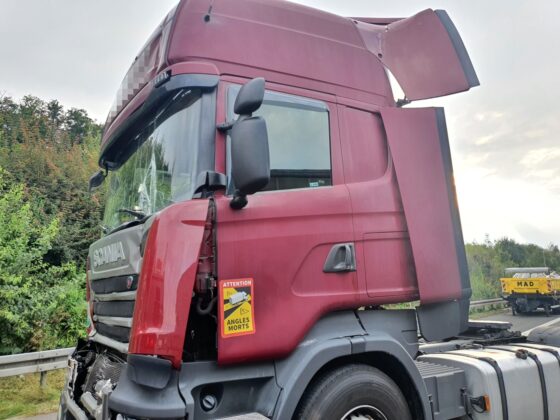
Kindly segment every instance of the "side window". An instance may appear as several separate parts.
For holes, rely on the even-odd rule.
[[[264,190],[279,190],[301,188],[312,188],[332,185],[332,178],[330,148],[329,119],[328,106],[323,102],[295,96],[267,91],[262,106],[254,115],[258,115],[264,118],[267,124],[269,143],[271,172],[271,181]],[[228,93],[228,119],[234,118],[232,111],[235,98],[239,90],[239,86],[232,86]]]

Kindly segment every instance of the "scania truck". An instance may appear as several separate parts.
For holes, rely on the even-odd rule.
[[[181,0],[144,45],[125,77],[108,116],[101,142],[98,172],[90,180],[91,189],[106,183],[104,236],[90,247],[87,268],[88,331],[71,356],[59,411],[60,419],[188,419],[251,418],[323,420],[494,419],[559,419],[560,361],[558,349],[544,342],[538,344],[509,331],[506,324],[468,322],[470,287],[444,112],[441,108],[403,107],[411,102],[466,91],[480,83],[458,32],[445,11],[428,9],[408,18],[342,17],[281,0]],[[394,98],[389,75],[395,77],[405,96]],[[394,309],[401,302],[417,302],[415,309]]]

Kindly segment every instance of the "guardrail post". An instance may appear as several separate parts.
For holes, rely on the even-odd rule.
[[[46,385],[47,373],[46,371],[41,371],[40,374],[40,388],[43,389],[44,389]]]

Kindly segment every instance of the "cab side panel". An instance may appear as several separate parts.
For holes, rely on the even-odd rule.
[[[365,279],[368,295],[385,303],[406,301],[416,299],[418,292],[410,242],[393,165],[380,115],[372,111],[341,105],[339,111],[341,126],[345,178],[352,202],[354,235],[358,256],[357,270],[360,277]]]

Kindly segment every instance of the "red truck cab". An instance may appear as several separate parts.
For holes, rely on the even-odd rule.
[[[421,375],[414,366],[418,332],[429,341],[451,337],[466,329],[470,289],[443,110],[439,108],[401,108],[411,101],[466,91],[479,83],[457,31],[444,11],[426,10],[408,19],[345,18],[283,1],[245,0],[183,0],[164,20],[139,53],[123,81],[105,125],[99,161],[102,171],[92,178],[91,186],[107,182],[106,235],[90,247],[88,276],[90,326],[87,341],[80,343],[71,360],[71,369],[61,405],[61,418],[212,418],[257,413],[270,419],[315,418],[309,414],[333,411],[313,394],[313,385],[333,369],[360,361],[381,374],[382,382],[395,389],[394,399],[362,412],[338,402],[334,417],[397,418],[430,418],[430,404]],[[407,97],[395,102],[387,73],[393,73]],[[384,310],[382,304],[420,301],[417,310]]]

